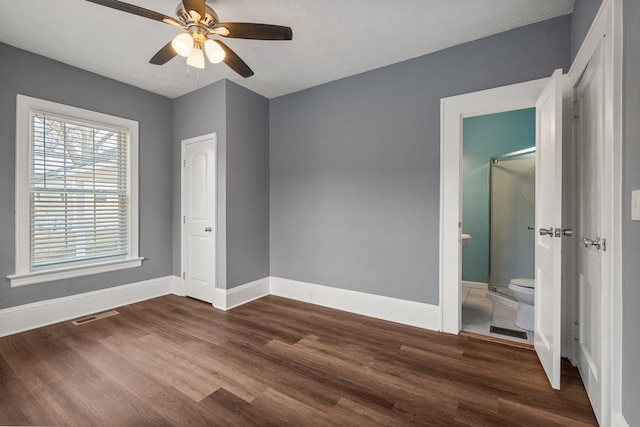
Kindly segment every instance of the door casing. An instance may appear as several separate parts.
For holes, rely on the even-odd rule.
[[[461,245],[462,193],[461,189],[462,163],[462,122],[464,118],[536,107],[536,102],[548,79],[542,79],[533,81],[470,93],[442,99],[441,103],[440,214],[440,287],[441,331],[458,334],[461,328]]]

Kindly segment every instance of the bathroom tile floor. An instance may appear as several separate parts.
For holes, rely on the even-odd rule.
[[[515,326],[516,310],[498,302],[495,302],[488,298],[486,289],[473,288],[462,285],[462,329],[465,331],[489,336],[520,343],[533,344],[533,335],[525,330]],[[504,328],[527,332],[528,338],[527,340],[489,332],[491,325]]]

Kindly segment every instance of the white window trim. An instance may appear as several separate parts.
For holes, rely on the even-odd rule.
[[[138,222],[138,122],[131,120],[18,94],[16,102],[16,185],[15,201],[16,205],[16,233],[15,238],[16,250],[15,255],[16,273],[8,276],[13,287],[83,276],[141,266],[144,258],[139,256]],[[38,271],[30,271],[30,214],[29,191],[29,162],[31,149],[30,134],[30,116],[32,110],[40,110],[72,118],[78,118],[85,122],[118,127],[127,130],[129,134],[128,187],[130,198],[130,208],[128,218],[130,254],[128,258],[121,260],[102,262],[70,267]]]

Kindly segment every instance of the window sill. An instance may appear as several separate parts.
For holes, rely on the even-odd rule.
[[[130,268],[141,267],[144,257],[99,263],[83,266],[77,266],[60,269],[25,273],[21,274],[17,274],[6,276],[11,282],[11,287],[17,287],[39,283],[47,282],[72,278]]]

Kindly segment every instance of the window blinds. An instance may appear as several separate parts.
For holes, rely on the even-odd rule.
[[[127,158],[128,134],[124,131],[75,121],[70,119],[32,112],[31,117],[30,192],[31,224],[31,269],[72,266],[83,263],[125,258],[128,254],[128,195]]]

